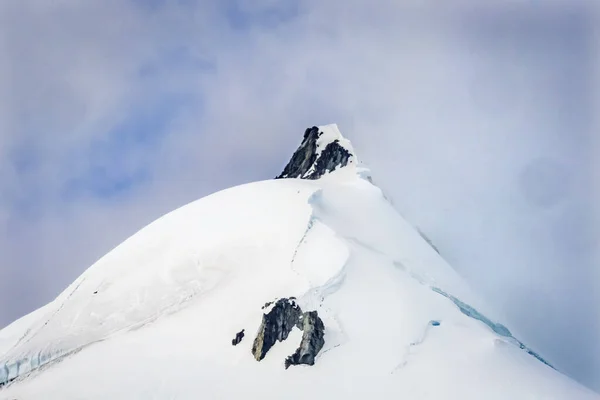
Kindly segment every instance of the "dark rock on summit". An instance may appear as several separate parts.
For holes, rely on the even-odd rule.
[[[281,174],[274,179],[287,178],[300,178],[309,171],[312,165],[316,162],[317,154],[317,141],[320,135],[319,131],[317,127],[307,128],[304,134],[303,140],[300,146],[295,152]]]
[[[338,140],[328,143],[318,156],[317,153],[317,141],[322,134],[317,127],[313,127],[306,130],[301,144],[295,152],[281,174],[274,179],[287,178],[318,179],[328,172],[334,171],[337,167],[345,167],[353,155],[339,144]]]
[[[253,343],[252,352],[256,360],[259,361],[263,359],[271,347],[278,341],[282,341],[286,339],[295,325],[299,327],[299,319],[302,314],[300,307],[292,300],[284,298],[277,301],[269,313],[263,315],[262,321],[257,335]]]
[[[273,302],[267,302],[260,308],[263,309],[264,309],[270,306]]]
[[[329,143],[321,153],[316,163],[315,170],[305,179],[317,179],[324,175],[325,173],[333,171],[338,167],[344,167],[347,165],[351,155],[346,149],[341,146],[337,140],[336,141]]]
[[[303,364],[310,365],[314,365],[316,355],[317,355],[324,345],[324,325],[317,311],[311,311],[303,314],[302,319],[302,325],[303,335],[301,343],[297,350],[285,360],[285,369],[289,368],[290,365],[298,365]]]
[[[232,345],[235,346],[241,342],[245,334],[244,333],[245,330],[243,328],[242,331],[238,332],[235,337],[232,341]]]

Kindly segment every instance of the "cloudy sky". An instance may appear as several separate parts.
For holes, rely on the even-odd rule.
[[[277,176],[298,144],[305,127],[335,122],[353,142],[359,157],[371,166],[376,182],[391,196],[400,213],[430,236],[447,260],[506,317],[505,323],[561,370],[600,392],[600,281],[594,249],[598,247],[593,170],[595,147],[593,129],[598,64],[597,18],[591,1],[539,2],[505,1],[478,7],[467,1],[421,2],[335,0],[171,0],[5,0],[0,5],[0,327],[50,301],[93,262],[130,235],[164,213],[222,188]]]

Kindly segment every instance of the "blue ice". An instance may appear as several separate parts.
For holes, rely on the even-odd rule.
[[[538,354],[529,348],[513,336],[509,329],[499,323],[495,323],[472,307],[453,296],[436,287],[430,287],[433,291],[451,300],[459,309],[462,313],[471,318],[475,319],[484,323],[498,335],[512,339],[517,342],[520,348],[543,363],[554,369],[554,367],[546,361]]]

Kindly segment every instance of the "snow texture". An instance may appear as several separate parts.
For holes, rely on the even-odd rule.
[[[353,162],[313,180],[281,179],[252,183],[221,191],[173,211],[142,229],[93,265],[51,303],[0,331],[0,399],[104,399],[229,399],[233,398],[288,399],[374,398],[381,399],[512,399],[599,400],[599,396],[542,362],[504,326],[491,321],[503,320],[480,299],[415,229],[398,214],[379,189],[372,184],[368,169]],[[259,363],[250,352],[263,315],[273,308],[264,304],[293,295],[303,310],[317,311],[325,328],[323,347],[312,364],[285,369],[284,360],[296,351],[303,338],[302,331],[294,326],[286,340],[275,344]],[[349,144],[339,139],[337,128],[320,127],[322,142],[318,148],[336,138],[355,156]],[[232,340],[243,328],[249,338],[232,347]]]

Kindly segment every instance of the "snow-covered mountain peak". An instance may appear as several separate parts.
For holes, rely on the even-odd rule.
[[[316,126],[306,129],[302,142],[282,172],[276,179],[285,178],[318,179],[322,177],[326,174],[342,168],[355,165],[357,161],[351,142],[342,135],[336,124],[331,124],[322,126]]]
[[[431,246],[387,201],[381,189],[371,183],[366,168],[359,166],[351,145],[334,125],[310,128],[280,178],[251,183],[220,191],[184,206],[152,222],[92,265],[53,301],[0,331],[0,400],[141,399],[207,399],[260,398],[264,400],[340,398],[501,400],[510,399],[600,400],[598,396],[564,376],[517,337]]]

